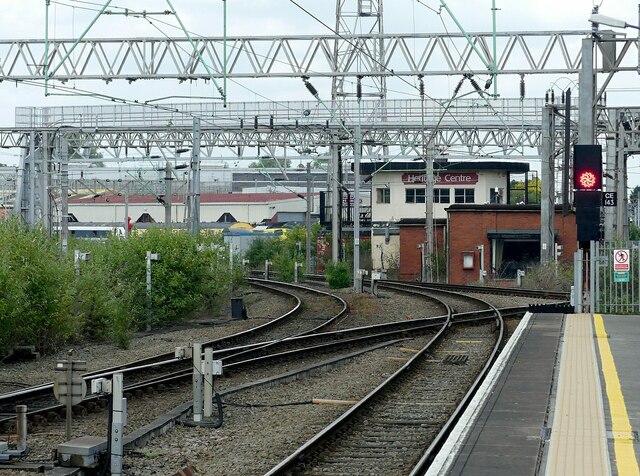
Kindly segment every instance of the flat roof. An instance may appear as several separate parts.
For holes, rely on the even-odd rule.
[[[526,205],[522,204],[452,204],[445,210],[448,212],[467,212],[488,211],[521,212],[534,212],[539,213],[541,209],[540,204],[530,204]],[[563,210],[562,205],[555,205],[554,207],[556,212]]]
[[[524,162],[498,161],[493,161],[473,162],[469,161],[461,162],[450,162],[434,161],[434,172],[454,170],[459,171],[484,171],[488,170],[505,171],[516,173],[524,173],[530,170],[529,164]],[[409,171],[424,172],[425,166],[421,159],[416,161],[405,161],[373,162],[361,163],[360,168],[362,174],[370,174],[377,171],[384,172],[405,172]]]

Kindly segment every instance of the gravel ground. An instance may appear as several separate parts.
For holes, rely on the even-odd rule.
[[[267,321],[285,313],[293,307],[293,301],[283,300],[281,296],[256,288],[250,288],[239,294],[247,308],[248,320],[231,320],[230,304],[217,315],[209,315],[201,316],[180,326],[164,329],[160,331],[139,334],[133,338],[129,349],[122,349],[110,344],[87,343],[80,345],[69,345],[68,349],[73,349],[75,360],[86,360],[88,372],[172,351],[178,346],[210,340],[261,325]],[[0,393],[18,389],[26,385],[34,385],[53,381],[56,360],[66,360],[66,349],[54,355],[42,356],[38,360],[7,364],[0,361]]]
[[[124,474],[132,476],[173,475],[183,468],[193,466],[199,475],[223,475],[236,476],[262,474],[347,409],[349,405],[319,405],[308,403],[313,399],[344,400],[358,400],[392,373],[409,357],[405,348],[419,348],[422,338],[370,352],[328,372],[268,388],[261,388],[225,397],[224,426],[219,429],[176,427],[163,436],[153,439],[143,450],[125,455]],[[250,319],[244,321],[228,320],[229,309],[216,316],[203,316],[199,324],[138,336],[132,341],[131,350],[124,351],[109,345],[87,345],[75,349],[75,357],[87,360],[88,370],[94,370],[172,350],[177,345],[216,338],[260,324],[285,312],[292,306],[263,291],[249,290],[243,296]],[[384,290],[379,297],[344,290],[338,293],[350,304],[350,313],[339,327],[354,327],[395,320],[428,316],[433,307],[424,300]],[[153,420],[157,416],[191,399],[190,388],[181,388],[131,399],[128,403],[128,421],[125,434]],[[51,381],[56,360],[65,356],[61,353],[32,362],[2,366],[1,392],[18,386],[5,383],[11,381],[32,384]],[[30,461],[51,462],[51,450],[64,440],[64,423],[34,429],[29,435]],[[74,436],[89,434],[99,436],[106,435],[106,419],[103,412],[75,419],[73,429]],[[250,372],[228,382],[223,379],[215,386],[217,391],[254,378]],[[513,305],[517,298],[497,298],[506,304],[492,301],[496,305]],[[0,475],[19,475],[28,473],[0,469]],[[302,366],[306,363],[290,364],[288,368]],[[278,364],[277,373],[288,370]]]

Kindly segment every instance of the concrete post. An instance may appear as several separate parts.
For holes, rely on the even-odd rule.
[[[205,357],[204,360],[204,403],[203,407],[204,413],[204,417],[208,418],[212,416],[213,402],[213,347],[207,347],[204,352]]]
[[[193,421],[198,422],[202,421],[203,411],[203,386],[202,363],[202,345],[198,343],[194,343],[193,346]]]
[[[122,475],[122,467],[124,440],[124,427],[126,423],[126,399],[123,398],[123,373],[114,373],[112,380],[112,429],[110,437],[111,441],[111,455],[110,463],[111,475]]]

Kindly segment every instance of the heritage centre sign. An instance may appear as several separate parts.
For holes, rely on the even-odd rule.
[[[450,172],[446,172],[444,173],[438,173],[434,174],[434,185],[446,186],[447,185],[475,185],[478,181],[478,173]],[[402,182],[405,184],[426,184],[426,174],[422,173],[404,173],[402,176]]]

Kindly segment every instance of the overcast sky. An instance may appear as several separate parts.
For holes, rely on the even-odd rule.
[[[227,0],[228,35],[273,36],[295,34],[332,34],[321,22],[335,27],[335,0],[295,0],[306,12],[289,0]],[[587,30],[591,27],[588,18],[594,5],[593,0],[496,0],[498,31],[515,31]],[[451,17],[440,8],[440,0],[387,0],[384,6],[384,28],[386,33],[408,33],[459,32]],[[143,100],[171,95],[182,96],[207,96],[211,94],[211,86],[165,80],[140,82],[130,85],[124,81],[115,81],[107,85],[102,82],[75,81],[77,87],[125,98]],[[183,36],[174,17],[167,16],[150,16],[148,20],[117,15],[99,17],[86,38]],[[0,39],[43,39],[45,35],[45,0],[0,0],[2,11],[0,18]],[[307,100],[312,99],[300,80],[253,79],[229,83],[228,101]],[[94,10],[104,5],[105,0],[51,0],[49,28],[51,38],[77,38],[95,15]],[[100,100],[89,100],[83,97],[44,97],[43,88],[1,82],[0,87],[0,107],[3,112],[0,126],[14,125],[14,110],[16,106],[46,106],[80,104],[100,104]],[[186,27],[196,36],[221,36],[223,31],[223,0],[173,0],[172,2]],[[492,0],[447,0],[447,4],[465,30],[471,32],[492,31]],[[640,104],[639,76],[628,74],[612,82],[608,95],[609,104]],[[596,0],[602,14],[638,24],[638,0]],[[545,90],[553,84],[563,90],[578,78],[545,76],[527,77],[527,97],[543,97]],[[121,12],[124,7],[134,11],[158,12],[169,9],[165,0],[113,0],[108,9]],[[447,98],[458,81],[458,77],[428,80],[426,93],[437,98]],[[499,83],[502,97],[517,97],[519,77],[502,77]],[[390,85],[389,97],[415,98],[415,90]],[[330,82],[313,81],[323,98],[330,98]],[[0,162],[7,162],[17,151],[1,151]],[[639,169],[630,163],[630,173],[637,178]],[[634,37],[637,31],[628,29],[625,33]],[[175,101],[188,102],[188,98]]]

